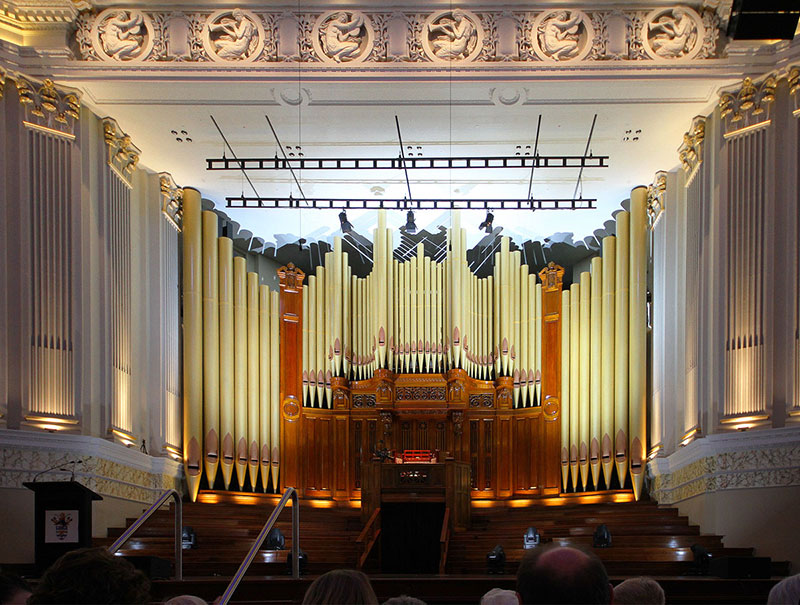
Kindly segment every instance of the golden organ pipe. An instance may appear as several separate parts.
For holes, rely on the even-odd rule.
[[[424,359],[424,336],[425,324],[424,269],[424,244],[420,242],[417,246],[416,266],[417,272],[417,363],[416,361],[417,372],[421,372]]]
[[[244,258],[235,257],[233,261],[234,269],[234,280],[233,284],[234,294],[234,406],[235,410],[234,419],[234,440],[236,444],[235,462],[237,479],[241,489],[245,484],[247,464],[247,421],[248,409],[247,386],[247,317],[246,294],[246,262]]]
[[[630,292],[629,341],[630,352],[629,403],[629,444],[630,469],[635,499],[639,499],[644,483],[646,448],[646,314],[647,260],[647,188],[638,186],[631,194],[630,263]]]
[[[220,434],[222,438],[221,451],[221,465],[225,490],[229,488],[234,466],[235,453],[234,438],[235,430],[234,389],[234,329],[233,306],[233,253],[232,240],[221,236],[218,240],[219,272],[218,270],[219,284],[220,345]]]
[[[615,333],[614,356],[615,361],[614,398],[614,439],[615,463],[620,486],[624,485],[627,476],[628,464],[628,411],[629,349],[628,345],[629,331],[629,242],[630,216],[628,212],[621,212],[616,215],[616,231],[617,243],[615,273]]]
[[[260,466],[259,455],[260,420],[259,415],[259,339],[259,329],[258,274],[254,272],[249,272],[246,277],[247,329],[247,431],[249,448],[248,467],[251,487],[255,488]]]
[[[302,387],[302,400],[304,405],[310,405],[308,392],[309,380],[309,372],[310,338],[310,327],[311,323],[309,319],[311,304],[309,299],[310,285],[310,276],[307,283],[303,285],[303,313],[302,352],[302,372],[303,376]]]
[[[431,261],[430,257],[424,257],[423,263],[424,281],[425,317],[423,345],[424,346],[425,372],[431,372],[431,356],[430,349],[432,325],[431,318],[431,314],[432,310],[431,305]]]
[[[502,257],[498,251],[495,255],[495,263],[493,281],[494,281],[493,298],[494,329],[492,343],[494,362],[494,367],[496,376],[501,376],[502,364],[500,352],[500,347],[502,338],[501,333],[501,317],[503,313],[501,300],[502,290],[502,278],[501,273]]]
[[[570,290],[570,394],[571,399],[569,423],[570,427],[570,467],[573,489],[577,492],[578,486],[580,431],[579,421],[580,417],[580,362],[581,357],[580,342],[580,283],[572,283]]]
[[[533,353],[529,337],[529,330],[531,321],[535,321],[535,317],[531,317],[532,299],[529,294],[536,294],[530,290],[528,269],[527,265],[522,265],[519,271],[519,282],[521,287],[520,306],[522,311],[520,317],[519,368],[520,395],[523,407],[530,406],[529,397],[528,371],[532,366],[530,353]]]
[[[602,347],[601,337],[602,333],[602,258],[598,256],[591,259],[590,339],[590,426],[589,459],[592,478],[595,488],[598,486],[600,473],[600,448],[602,401],[602,361],[601,357]]]
[[[280,464],[280,396],[279,365],[280,361],[279,342],[279,327],[280,307],[279,292],[273,290],[270,294],[270,314],[271,326],[270,353],[271,379],[270,384],[271,388],[269,409],[271,416],[270,424],[271,470],[271,477],[273,492],[277,492]]]
[[[520,366],[519,363],[521,332],[521,293],[522,287],[520,278],[521,258],[521,252],[518,250],[511,253],[512,263],[510,270],[510,277],[512,282],[513,292],[512,306],[513,320],[512,340],[510,352],[510,374],[513,376],[516,371]]]
[[[418,276],[417,266],[418,258],[415,256],[410,259],[409,265],[410,283],[410,329],[410,350],[411,354],[410,361],[410,371],[417,372],[417,340],[418,314],[418,299],[417,294],[418,286],[417,282]]]
[[[567,289],[562,292],[561,309],[561,350],[562,354],[561,361],[561,409],[560,413],[561,423],[561,455],[562,491],[567,492],[569,470],[569,449],[570,445],[569,434],[570,427],[569,422],[571,405],[570,396],[570,293]]]
[[[333,376],[340,376],[342,372],[342,341],[343,337],[342,328],[342,321],[343,303],[342,299],[343,291],[342,240],[338,236],[334,238],[333,269],[333,279],[331,292],[333,299],[332,311],[333,317],[332,325],[333,331],[332,336],[333,340],[332,344],[333,348],[333,362],[331,370]]]
[[[387,290],[383,295],[386,299],[388,307],[386,313],[388,325],[386,331],[386,341],[385,345],[386,355],[386,359],[385,368],[394,368],[394,353],[392,349],[393,341],[390,343],[391,336],[394,332],[395,325],[394,304],[395,302],[393,294],[395,290],[395,268],[396,264],[393,257],[393,233],[388,229],[384,228],[384,237],[386,241],[385,247],[387,280]]]
[[[500,253],[501,261],[501,278],[502,282],[501,299],[501,346],[500,350],[501,358],[501,363],[503,376],[509,376],[509,361],[511,330],[511,321],[512,323],[510,297],[509,295],[510,287],[511,261],[509,248],[510,240],[508,237],[503,237],[501,241],[501,249]]]
[[[213,489],[219,461],[219,425],[220,419],[219,398],[220,394],[219,371],[219,339],[218,252],[217,235],[218,221],[216,213],[205,211],[202,215],[202,259],[203,273],[202,277],[203,303],[203,410],[204,432],[204,452],[205,472],[209,486]]]
[[[327,350],[325,338],[325,310],[329,302],[325,296],[326,279],[324,266],[317,266],[316,283],[317,290],[316,297],[316,368],[317,372],[316,383],[316,406],[321,408],[323,405],[324,385],[324,376],[326,368]]]
[[[591,326],[590,321],[591,281],[590,272],[581,272],[580,279],[580,357],[585,363],[580,364],[580,372],[579,399],[580,403],[579,426],[580,443],[579,450],[579,462],[582,486],[585,491],[588,482],[589,471],[588,460],[588,446],[590,438],[590,364],[586,361],[590,359],[591,349]]]
[[[461,290],[463,286],[462,281],[460,240],[461,241],[460,211],[452,211],[451,248],[452,256],[449,260],[451,275],[451,281],[449,293],[452,302],[451,313],[451,332],[448,336],[451,343],[452,367],[457,368],[462,367],[461,360],[461,334],[463,330]]]
[[[277,381],[277,376],[271,377],[270,349],[271,345],[270,296],[269,288],[265,285],[258,285],[258,336],[259,350],[258,354],[259,366],[258,406],[259,412],[260,472],[262,491],[267,491],[271,457],[271,450],[270,446],[271,430],[270,389],[273,378]],[[311,292],[306,288],[305,292]]]
[[[308,364],[307,368],[308,372],[308,406],[314,406],[316,399],[316,378],[317,346],[316,311],[318,303],[316,297],[317,293],[316,276],[310,275],[306,286],[308,289],[308,307],[304,307],[304,311],[305,319],[304,324],[308,324]]]
[[[602,328],[601,409],[601,461],[606,488],[610,487],[614,462],[613,453],[614,415],[614,355],[615,333],[614,327],[615,301],[616,236],[606,236],[602,242],[602,279],[603,283],[602,304]]]
[[[386,367],[386,330],[388,326],[387,308],[388,278],[386,271],[386,240],[385,231],[386,215],[385,210],[378,210],[378,228],[374,231],[373,242],[374,251],[373,262],[373,273],[376,279],[375,284],[376,290],[373,294],[375,301],[377,313],[375,319],[376,324],[373,332],[377,337],[377,365],[381,368]]]
[[[324,257],[326,269],[325,275],[326,279],[325,286],[325,298],[327,307],[325,311],[325,351],[326,359],[324,379],[325,407],[330,407],[331,397],[331,377],[333,373],[334,363],[333,341],[334,339],[334,315],[332,307],[334,303],[334,278],[335,271],[333,267],[334,261],[334,252],[327,252]]]
[[[342,375],[349,378],[350,374],[352,341],[352,309],[351,286],[351,277],[352,271],[349,265],[349,257],[347,253],[343,253],[343,279],[342,283],[343,289],[343,323],[342,346],[343,371]]]
[[[537,282],[537,277],[534,273],[529,279],[533,285],[536,310],[534,330],[535,338],[535,383],[534,385],[536,397],[536,402],[540,405],[542,404],[541,397],[541,380],[542,358],[542,295],[542,285]]]
[[[183,308],[184,330],[184,382],[183,386],[184,400],[184,445],[183,450],[185,470],[190,498],[194,501],[197,495],[202,474],[201,459],[201,444],[203,428],[202,413],[203,409],[202,374],[203,370],[202,313],[202,238],[201,197],[197,190],[185,187],[183,201]]]

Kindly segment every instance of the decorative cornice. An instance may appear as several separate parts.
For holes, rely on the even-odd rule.
[[[80,464],[75,466],[75,479],[100,494],[141,502],[152,502],[154,495],[168,488],[181,490],[182,464],[171,457],[154,457],[109,441],[95,437],[58,433],[54,434],[30,431],[2,429],[0,433],[0,487],[22,487],[22,481],[30,481],[37,472],[62,464],[67,460],[81,460]],[[66,478],[66,474],[55,469],[48,478]],[[71,472],[73,465],[67,465]]]
[[[705,493],[734,489],[795,486],[800,484],[800,428],[790,428],[718,434],[711,435],[694,440],[668,457],[656,458],[648,463],[648,471],[651,478],[651,495],[661,504],[674,504]]]
[[[800,117],[800,66],[793,66],[788,69],[787,77],[789,89],[789,94],[793,101],[793,115],[796,117]]]
[[[685,133],[683,138],[683,142],[678,149],[679,159],[683,170],[687,175],[685,182],[687,186],[693,179],[703,159],[702,153],[705,134],[706,117],[702,116],[696,116],[692,122],[690,130]]]
[[[107,117],[102,119],[104,136],[104,140],[108,149],[107,163],[128,186],[132,186],[132,175],[138,163],[141,151],[132,143],[130,136],[123,132],[114,118]]]
[[[162,213],[171,225],[179,232],[182,230],[182,205],[183,189],[176,184],[172,176],[169,173],[163,172],[159,174],[162,202]]]
[[[74,127],[79,118],[80,106],[80,93],[73,89],[67,89],[55,86],[51,79],[46,79],[42,82],[16,72],[13,76],[15,80],[20,102],[25,109],[23,117],[23,124],[29,127],[67,138],[71,140],[75,138]]]
[[[667,171],[658,171],[655,175],[653,183],[648,187],[647,208],[649,223],[649,228],[653,230],[665,208],[665,198],[667,186]]]
[[[771,125],[770,110],[775,98],[775,92],[777,85],[777,79],[774,75],[770,75],[756,85],[750,77],[746,77],[738,90],[722,93],[718,105],[724,128],[724,137],[727,138]]]
[[[719,58],[719,18],[714,8],[703,8],[701,14],[689,6],[672,6],[648,11],[640,10],[559,8],[536,11],[498,9],[487,3],[484,9],[463,10],[455,7],[424,12],[395,10],[362,11],[344,7],[312,9],[306,12],[267,11],[252,7],[188,12],[173,12],[113,7],[96,13],[84,12],[76,20],[75,44],[82,60],[141,67],[146,63],[189,62],[204,64],[210,68],[240,68],[265,63],[282,64],[302,62],[340,70],[351,66],[359,69],[384,68],[386,64],[467,65],[484,64],[556,66],[648,61],[669,64]],[[297,22],[297,43],[279,43],[281,24],[286,18]],[[177,16],[189,23],[186,39],[176,43],[170,28]],[[609,23],[623,20],[624,40],[611,40]],[[404,45],[391,38],[399,26],[406,30]],[[297,49],[285,55],[281,48]],[[619,47],[627,49],[620,53],[610,49]],[[513,27],[499,27],[508,22]]]
[[[86,2],[77,2],[73,0],[0,0],[0,26],[5,25],[20,29],[36,29],[44,27],[52,27],[58,24],[68,24],[73,23],[80,11],[90,7]]]

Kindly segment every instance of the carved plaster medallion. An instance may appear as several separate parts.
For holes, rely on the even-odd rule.
[[[540,14],[534,21],[531,31],[531,39],[532,47],[537,56],[546,61],[578,61],[583,59],[591,52],[594,35],[594,31],[589,17],[581,11],[575,10],[552,10]]]
[[[424,51],[428,58],[435,62],[469,62],[475,60],[482,50],[484,37],[484,33],[480,20],[474,13],[460,9],[439,11],[429,16],[425,22],[421,34],[421,40]]]
[[[364,61],[372,51],[375,35],[370,19],[363,13],[358,11],[332,10],[322,14],[317,20],[312,30],[312,45],[318,57],[327,63],[358,63]]]
[[[690,59],[696,57],[702,48],[705,35],[705,28],[701,18],[693,9],[683,6],[678,7],[657,9],[649,13],[643,22],[641,36],[644,50],[652,59],[665,59],[669,60]]]
[[[154,30],[152,21],[149,15],[138,10],[109,8],[98,14],[93,23],[91,31],[92,44],[97,56],[106,61],[131,62],[140,61],[146,59],[152,51],[154,43]]]
[[[208,17],[202,31],[202,41],[205,51],[212,60],[218,62],[236,62],[247,63],[255,61],[263,50],[265,42],[265,33],[260,18],[250,11],[237,8],[232,10],[226,9],[216,11]]]

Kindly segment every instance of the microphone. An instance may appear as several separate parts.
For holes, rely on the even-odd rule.
[[[42,475],[54,470],[65,471],[69,470],[64,468],[58,468],[70,463],[73,464],[72,475],[71,480],[74,480],[75,469],[75,465],[84,462],[81,460],[72,460],[64,459],[57,464],[41,471],[36,474],[32,480],[32,482],[36,482],[38,478]]]

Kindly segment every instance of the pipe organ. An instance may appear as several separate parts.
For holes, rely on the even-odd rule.
[[[228,238],[218,236],[218,217],[214,212],[202,211],[199,191],[185,187],[183,197],[183,288],[184,460],[190,495],[195,500],[204,475],[209,487],[213,488],[220,469],[225,489],[229,489],[233,480],[240,489],[276,489],[279,471],[278,390],[279,363],[278,322],[279,296],[261,283],[257,272],[247,272],[247,259],[233,255],[233,242]]]
[[[470,464],[473,499],[500,499],[611,487],[614,468],[620,486],[630,471],[637,498],[642,488],[645,448],[646,190],[633,190],[631,211],[617,215],[617,235],[603,238],[602,253],[569,289],[562,292],[563,269],[551,263],[535,275],[508,238],[500,238],[491,275],[478,278],[467,265],[466,234],[456,210],[447,237],[447,257],[439,261],[426,254],[422,242],[406,259],[397,258],[383,210],[373,235],[373,271],[365,277],[354,275],[339,237],[311,276],[290,265],[280,269],[281,295],[259,285],[257,274],[247,273],[245,258],[233,258],[231,240],[217,236],[216,216],[201,210],[198,192],[184,193],[184,449],[191,494],[195,498],[203,471],[212,486],[219,465],[226,490],[234,480],[239,489],[297,487],[307,497],[347,500],[360,498],[361,466],[380,450],[428,449]]]
[[[561,306],[564,319],[562,326],[562,373],[562,389],[563,407],[561,435],[561,478],[563,491],[624,485],[629,471],[636,498],[640,496],[643,485],[645,457],[646,355],[646,281],[647,255],[646,188],[637,188],[631,194],[631,211],[616,214],[616,235],[603,238],[601,256],[592,259],[590,271],[582,272],[569,291],[562,294]],[[611,481],[616,467],[616,482]]]

